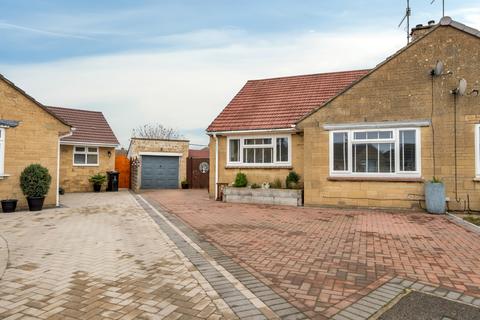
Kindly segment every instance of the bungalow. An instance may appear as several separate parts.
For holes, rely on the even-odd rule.
[[[480,210],[480,94],[480,32],[444,16],[438,24],[430,23],[426,26],[418,26],[412,30],[413,41],[370,71],[346,72],[351,82],[340,82],[337,77],[340,73],[250,81],[207,129],[210,139],[212,183],[230,183],[238,170],[242,170],[252,182],[272,181],[274,177],[282,178],[287,174],[278,167],[285,163],[287,171],[293,169],[303,176],[305,205],[416,208],[423,205],[424,181],[437,177],[445,183],[449,209],[468,210]],[[285,149],[288,155],[282,163],[282,137],[287,143]],[[292,79],[305,79],[300,90]],[[323,100],[314,98],[328,92]],[[287,119],[287,123],[281,126],[277,124]],[[326,79],[334,79],[329,84]]]
[[[88,177],[96,173],[114,170],[115,148],[119,143],[102,114],[98,112],[44,106],[0,74],[0,199],[6,199],[15,198],[19,200],[18,207],[24,209],[27,205],[26,200],[20,188],[19,177],[24,168],[33,163],[38,163],[47,168],[52,178],[52,182],[44,203],[45,208],[59,205],[58,191],[61,186],[66,192],[91,191]]]
[[[104,174],[115,169],[115,149],[119,144],[117,139],[102,112],[56,107],[47,107],[48,110],[74,127],[72,134],[62,138],[60,142],[60,187],[67,192],[82,192],[91,191],[92,187],[89,181],[89,177],[100,172]]]
[[[71,125],[16,86],[0,74],[0,199],[8,199],[15,198],[19,200],[18,205],[21,209],[27,206],[26,200],[22,193],[19,183],[19,177],[24,168],[33,163],[38,163],[47,168],[52,178],[52,183],[44,203],[45,208],[58,205],[59,167],[60,159],[59,147],[61,138],[69,135],[72,129]]]

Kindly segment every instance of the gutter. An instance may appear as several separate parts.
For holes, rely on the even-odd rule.
[[[226,134],[239,134],[260,133],[273,133],[277,132],[281,133],[290,132],[296,132],[298,131],[295,126],[296,125],[292,125],[292,128],[269,129],[246,130],[242,130],[222,131],[216,131],[206,132],[207,135],[213,135],[211,136]]]
[[[59,199],[59,193],[60,173],[60,153],[61,139],[72,136],[75,130],[76,129],[72,127],[70,132],[67,134],[61,136],[60,135],[58,139],[57,152],[57,164],[56,191],[56,207],[59,207],[60,204]]]

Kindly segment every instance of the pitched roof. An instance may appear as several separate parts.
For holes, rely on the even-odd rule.
[[[480,38],[480,31],[476,29],[467,26],[461,23],[454,20],[450,16],[445,16],[440,20],[438,24],[431,26],[426,33],[422,34],[419,38],[411,42],[387,58],[376,66],[376,67],[369,70],[361,77],[347,86],[331,97],[321,105],[314,108],[299,119],[296,123],[297,124],[308,118],[315,113],[320,109],[326,106],[360,82],[367,78],[371,74],[373,73],[407,50],[411,47],[416,45],[421,42],[422,39],[428,36],[438,29],[445,26],[449,26],[478,38]]]
[[[22,89],[20,88],[11,81],[1,74],[0,75],[0,80],[2,80],[16,90],[21,94],[31,101],[36,105],[45,111],[57,120],[61,122],[61,123],[68,126],[71,126],[52,112],[44,105],[28,94]]]
[[[102,112],[56,107],[46,107],[54,114],[75,128],[73,135],[62,139],[62,142],[83,143],[118,145],[119,143],[111,128],[102,113]]]
[[[210,132],[269,129],[291,128],[300,118],[325,102],[349,85],[367,73],[367,70],[350,71],[305,75],[248,81],[240,91],[210,125],[206,131]]]
[[[209,158],[209,149],[208,147],[200,150],[193,149],[189,149],[189,153],[188,157],[195,158]]]

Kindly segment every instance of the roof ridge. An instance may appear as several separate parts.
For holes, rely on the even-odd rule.
[[[283,76],[269,78],[251,79],[246,82],[252,82],[268,80],[285,79],[300,77],[307,77],[312,76],[327,75],[340,74],[356,72],[369,71],[372,69],[366,68],[364,69],[347,70],[339,71],[335,71],[318,73],[304,74],[299,75]]]
[[[103,114],[103,112],[102,111],[88,110],[76,108],[63,107],[55,106],[46,106],[47,108],[58,109],[70,110],[86,112],[99,113]]]

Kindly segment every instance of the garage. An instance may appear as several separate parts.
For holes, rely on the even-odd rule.
[[[142,155],[141,186],[142,189],[175,189],[179,187],[179,166],[180,162],[178,156],[164,156]]]

